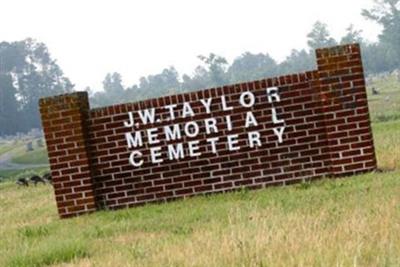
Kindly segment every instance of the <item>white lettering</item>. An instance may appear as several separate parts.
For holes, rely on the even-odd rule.
[[[137,147],[137,146],[141,146],[143,145],[142,136],[140,131],[137,131],[136,133],[135,131],[134,138],[131,133],[125,133],[126,141],[127,139],[128,148]]]
[[[220,139],[217,137],[213,137],[215,138],[209,138],[205,140],[211,144],[211,147],[212,151],[215,155],[217,153],[216,148],[216,142]]]
[[[174,108],[178,107],[177,106],[176,104],[169,104],[171,105],[166,105],[165,108],[169,111],[170,115],[170,120],[174,120],[175,119]]]
[[[163,161],[164,160],[160,158],[161,156],[161,147],[154,147],[150,148],[151,159],[152,163],[162,163]]]
[[[157,130],[159,129],[157,128],[149,128],[151,129],[147,129],[147,133],[148,139],[149,144],[156,144],[160,142],[161,141],[157,139],[158,135]]]
[[[141,119],[143,124],[152,123],[154,123],[155,119],[155,108],[150,108],[152,109],[145,109],[144,111],[140,110],[139,109],[138,113]]]
[[[227,137],[228,141],[228,145],[229,151],[233,151],[241,149],[240,148],[239,146],[235,146],[238,144],[238,136],[237,134],[235,135],[228,135]]]
[[[233,130],[232,129],[232,125],[231,116],[229,115],[227,116],[225,116],[226,121],[227,125],[228,132],[229,131]]]
[[[129,161],[131,164],[132,165],[136,167],[140,167],[143,163],[143,159],[138,160],[140,161],[135,161],[135,157],[139,157],[140,158],[142,157],[142,153],[139,151],[134,151],[130,154]]]
[[[179,139],[181,139],[181,135],[180,128],[178,124],[175,124],[171,126],[164,126],[164,131],[167,142],[168,141]],[[173,128],[173,130],[170,129]]]
[[[199,141],[190,141],[192,142],[188,142],[189,152],[190,157],[200,156],[201,154],[202,153],[198,151],[199,147],[198,144],[199,146]]]
[[[262,147],[264,140],[259,131],[252,127],[260,126],[256,117],[257,112],[251,111],[257,100],[253,92],[247,91],[241,93],[237,103],[233,104],[232,99],[229,95],[221,96],[222,111],[232,111],[235,106],[247,108],[244,125],[239,125],[240,114],[236,115],[234,122],[232,117],[235,112],[228,112],[232,114],[220,116],[220,112],[217,113],[218,117],[203,114],[212,114],[212,103],[217,104],[212,97],[200,99],[201,104],[197,102],[195,110],[190,102],[165,105],[161,112],[167,115],[161,117],[169,121],[178,119],[176,124],[168,123],[151,128],[145,127],[140,131],[132,131],[137,129],[138,123],[145,124],[152,124],[160,122],[158,109],[152,108],[129,112],[127,112],[127,118],[123,123],[124,127],[129,127],[134,128],[124,135],[125,136],[128,148],[133,150],[129,155],[129,161],[132,166],[139,167],[147,163],[158,164],[170,160],[178,160],[190,157],[198,157],[202,155],[204,150],[208,153],[218,154],[218,149],[227,147],[229,151],[239,151],[245,144],[249,148],[255,148]],[[277,107],[274,107],[274,103],[280,102],[279,87],[270,87],[266,89],[268,101],[272,105],[271,109],[271,120],[274,125],[272,129],[278,143],[282,143],[284,139],[285,125],[284,115],[280,115]],[[242,134],[229,134],[235,127],[242,127],[252,129]],[[146,150],[145,154],[150,153],[150,156],[144,156],[142,150],[134,150],[145,145]],[[224,134],[224,137],[217,137],[207,138],[209,134],[214,137],[216,133]],[[200,117],[192,122],[190,118],[201,114],[202,120],[200,122]],[[238,136],[247,135],[247,141],[241,141]],[[203,113],[197,115],[199,108]],[[174,140],[173,144],[166,143]],[[201,143],[205,147],[200,147]]]
[[[182,117],[185,118],[189,116],[193,117],[194,115],[193,109],[192,109],[190,104],[186,102],[184,102],[183,106]]]
[[[280,102],[280,97],[278,93],[278,87],[271,87],[267,88],[267,90],[268,102],[271,103],[275,101],[278,102]]]
[[[240,97],[239,101],[242,106],[245,107],[249,108],[253,106],[255,102],[255,97],[253,93],[248,91],[247,92],[243,92],[240,96]],[[246,103],[246,98],[248,98],[248,100]]]
[[[253,113],[252,112],[248,112],[246,113],[245,128],[247,128],[251,126],[257,126],[258,124],[257,120],[255,118]]]
[[[200,101],[206,109],[206,113],[209,113],[207,114],[211,113],[211,104],[212,98],[208,98],[207,100],[201,99]]]
[[[186,123],[184,128],[185,134],[189,137],[194,137],[198,135],[199,131],[199,127],[197,123],[197,122],[192,121],[187,123]],[[190,131],[190,129],[191,128],[194,130]]]
[[[284,123],[283,122],[285,121],[282,119],[278,119],[276,109],[274,106],[271,110],[272,112],[272,120],[274,124]]]
[[[215,118],[208,118],[210,119],[205,119],[204,121],[205,123],[206,133],[209,134],[213,131],[215,133],[219,132],[218,131],[218,129],[216,125],[217,121]]]
[[[225,96],[221,96],[222,107],[223,111],[228,111],[233,109],[233,107],[231,106],[229,107],[228,105],[227,107],[226,98]]]
[[[283,133],[285,129],[285,127],[283,126],[281,127],[273,128],[274,133],[278,138],[278,143],[282,143],[283,141]]]
[[[134,123],[133,113],[132,112],[128,112],[129,120],[129,122],[124,121],[124,126],[127,127],[133,127]]]
[[[248,135],[249,145],[252,149],[256,144],[257,147],[261,147],[260,134],[259,132],[253,131],[254,132],[249,132]]]
[[[184,154],[183,145],[182,143],[177,143],[175,148],[173,144],[168,145],[168,156],[170,160],[177,159],[184,159]]]

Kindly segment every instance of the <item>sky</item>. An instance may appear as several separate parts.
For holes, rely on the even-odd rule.
[[[46,44],[53,58],[55,58],[67,77],[76,85],[75,89],[79,90],[89,86],[96,91],[102,89],[102,81],[108,72],[118,72],[122,75],[125,87],[137,83],[140,77],[161,72],[163,68],[173,66],[181,73],[192,74],[195,67],[201,63],[197,55],[207,55],[212,52],[225,57],[231,62],[245,51],[256,53],[268,53],[278,61],[283,61],[292,49],[307,48],[307,34],[317,20],[327,23],[332,36],[339,39],[350,24],[363,31],[362,36],[371,41],[375,41],[381,29],[373,22],[365,20],[360,14],[362,9],[373,6],[373,0],[281,0],[277,1],[255,0],[238,1],[234,0],[203,0],[199,1],[185,0],[148,0],[144,1],[124,0],[34,0],[0,0],[0,41],[17,41],[30,37]]]

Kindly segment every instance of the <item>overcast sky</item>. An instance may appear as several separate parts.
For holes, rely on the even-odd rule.
[[[303,1],[289,0],[270,1],[262,0],[237,1],[233,0],[203,0],[199,1],[157,0],[134,1],[110,0],[105,1],[51,0],[0,0],[0,41],[15,41],[31,37],[45,43],[64,72],[79,89],[89,86],[97,90],[101,88],[101,83],[107,72],[118,72],[122,74],[125,85],[129,86],[137,82],[141,76],[158,73],[164,68],[172,65],[176,67],[180,74],[186,73],[191,74],[199,62],[197,55],[213,52],[227,58],[230,62],[245,51],[268,53],[280,62],[294,49],[306,48],[306,36],[315,21],[319,20],[328,24],[331,34],[336,38],[342,36],[350,22],[363,31],[363,36],[372,41],[376,40],[380,28],[360,15],[361,9],[371,7],[373,0],[307,0]]]

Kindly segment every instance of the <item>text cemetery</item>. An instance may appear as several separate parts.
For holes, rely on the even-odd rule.
[[[216,118],[211,117],[200,121],[188,121],[181,124],[177,123],[173,124],[174,120],[179,118],[188,119],[197,115],[189,102],[183,102],[183,106],[180,109],[176,104],[166,105],[160,109],[167,111],[168,116],[165,120],[172,123],[171,124],[159,127],[149,128],[145,130],[136,130],[141,125],[158,123],[162,123],[162,120],[158,118],[155,108],[146,109],[128,113],[130,119],[124,122],[125,127],[132,130],[125,133],[127,144],[130,149],[136,149],[131,152],[129,159],[130,164],[136,167],[141,166],[144,162],[143,153],[140,151],[145,147],[150,150],[150,158],[152,163],[161,163],[165,160],[178,160],[187,157],[194,157],[201,156],[199,149],[199,145],[200,141],[194,139],[201,133],[201,129],[205,129],[205,134],[209,135],[218,133],[222,127],[228,131],[233,131],[233,126],[231,116],[227,115],[223,117],[222,121],[218,122]],[[280,102],[279,89],[275,87],[266,88],[266,93],[268,101],[272,106],[271,108],[272,122],[274,126],[272,130],[277,139],[278,143],[282,143],[285,128],[283,119],[279,119],[276,109],[272,103]],[[226,142],[229,151],[234,151],[242,149],[238,143],[239,134],[228,134],[222,138],[218,137],[212,137],[205,139],[213,154],[217,154],[217,144],[221,142]],[[225,95],[217,98],[200,99],[201,104],[206,111],[207,114],[211,114],[214,101],[221,103],[223,111],[232,111],[233,107],[228,105]],[[256,98],[252,92],[246,91],[241,94],[239,100],[240,107],[251,109],[256,102]],[[249,131],[247,134],[248,144],[250,148],[261,147],[264,141],[262,137],[258,131]],[[245,117],[245,124],[240,126],[246,129],[258,125],[258,121],[252,111],[247,111]],[[183,139],[183,134],[193,140],[186,143],[180,142],[174,142],[164,147],[159,145],[161,140],[171,141],[178,141]],[[147,140],[148,147],[146,146],[144,140]],[[166,154],[166,158],[162,157]]]
[[[80,92],[44,98],[39,103],[59,213],[62,219],[94,211],[101,208],[114,209],[136,206],[147,203],[177,199],[200,194],[226,192],[242,188],[256,189],[274,185],[284,185],[318,178],[358,174],[376,169],[376,160],[372,136],[360,49],[358,44],[316,49],[317,69],[310,71],[246,82],[140,101],[133,103],[123,103],[91,109],[87,92]]]

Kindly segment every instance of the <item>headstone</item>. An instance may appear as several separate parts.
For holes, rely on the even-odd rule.
[[[37,146],[39,147],[43,147],[43,140],[41,139],[37,139]]]
[[[35,150],[33,148],[33,143],[31,141],[27,143],[26,146],[26,150],[27,152]]]

